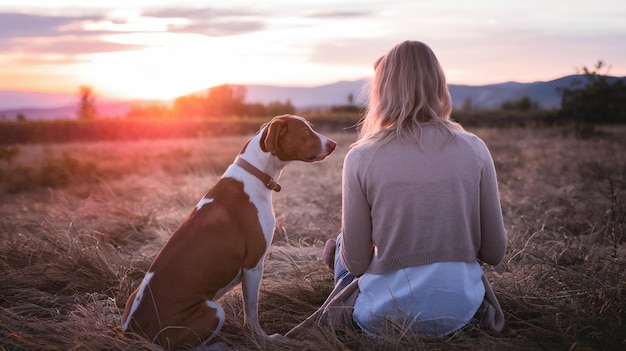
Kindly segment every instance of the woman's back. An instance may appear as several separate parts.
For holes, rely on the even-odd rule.
[[[406,267],[443,261],[475,261],[481,246],[482,229],[495,231],[493,236],[500,236],[504,231],[501,218],[497,211],[491,223],[481,223],[481,201],[485,203],[491,202],[500,209],[497,187],[481,194],[481,181],[495,179],[495,172],[490,155],[482,140],[470,133],[449,130],[438,124],[423,124],[419,133],[421,142],[395,139],[382,144],[374,143],[362,144],[352,149],[346,157],[344,168],[344,225],[343,230],[345,250],[351,253],[344,261],[349,270],[357,274],[365,272],[380,274]],[[376,254],[371,255],[371,251],[363,241],[363,233],[370,231]],[[368,211],[372,221],[363,221],[364,210]]]

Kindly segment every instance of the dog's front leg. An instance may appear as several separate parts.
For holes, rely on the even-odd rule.
[[[258,303],[260,284],[263,272],[263,260],[261,260],[257,266],[251,269],[243,269],[242,285],[244,304],[244,324],[252,331],[256,334],[262,336],[267,336],[267,335],[260,326],[258,318]]]

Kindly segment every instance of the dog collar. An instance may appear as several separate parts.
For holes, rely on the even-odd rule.
[[[253,175],[263,182],[268,189],[278,192],[281,190],[281,186],[277,183],[275,179],[274,179],[251,164],[245,160],[239,157],[236,157],[235,164],[242,168],[249,173]]]

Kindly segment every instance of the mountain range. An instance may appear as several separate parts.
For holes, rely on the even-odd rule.
[[[449,84],[454,107],[460,108],[469,102],[473,108],[497,108],[504,102],[527,96],[533,101],[537,102],[542,109],[559,109],[561,97],[559,89],[572,87],[575,81],[584,81],[586,76],[572,75],[549,81],[526,83],[512,82],[475,86]],[[315,110],[327,108],[333,105],[344,105],[352,102],[357,105],[362,105],[365,100],[365,90],[369,80],[363,79],[352,81],[341,81],[330,84],[311,87],[260,85],[246,85],[246,103],[290,102],[299,111]],[[27,119],[44,119],[75,118],[78,96],[70,94],[14,91],[0,91],[0,120],[14,120],[19,113]],[[96,99],[96,107],[100,116],[115,117],[125,116],[135,104],[147,102]],[[626,77],[619,78],[611,77],[610,79],[626,79]],[[203,91],[194,94],[207,93]]]

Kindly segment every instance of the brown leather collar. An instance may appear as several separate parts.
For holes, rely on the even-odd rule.
[[[268,189],[278,192],[281,190],[281,186],[271,177],[240,157],[236,157],[235,164],[239,166],[262,181]]]

